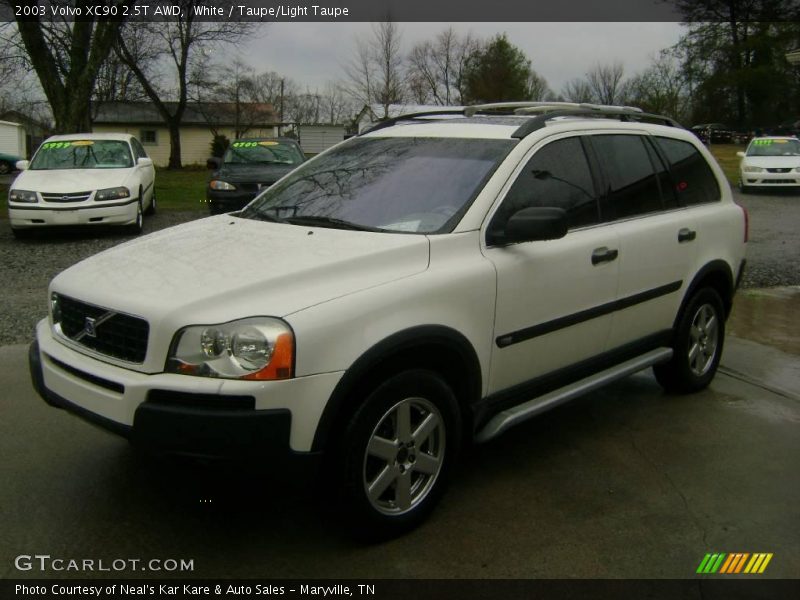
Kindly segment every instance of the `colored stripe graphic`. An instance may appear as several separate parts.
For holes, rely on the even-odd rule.
[[[773,553],[706,553],[695,573],[702,574],[762,574],[773,557]]]

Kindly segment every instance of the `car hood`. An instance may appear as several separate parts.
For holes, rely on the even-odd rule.
[[[129,168],[115,168],[113,169],[68,169],[46,170],[26,170],[19,174],[12,187],[18,189],[49,193],[71,193],[96,190],[124,185],[131,171]]]
[[[211,178],[216,178],[233,183],[241,182],[242,183],[259,183],[272,182],[276,181],[295,168],[298,165],[268,164],[224,164]]]
[[[800,167],[800,156],[747,156],[742,160],[743,164],[764,168],[793,168]]]
[[[53,280],[51,289],[87,302],[144,317],[151,323],[151,329],[180,327],[192,323],[217,323],[244,317],[262,315],[282,317],[316,304],[424,271],[428,267],[429,245],[426,236],[339,230],[256,221],[221,215],[173,227],[106,250],[67,269]]]

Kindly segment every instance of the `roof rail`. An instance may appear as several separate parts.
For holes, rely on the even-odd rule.
[[[441,116],[464,116],[468,118],[477,115],[507,114],[532,117],[511,134],[513,138],[521,139],[533,132],[544,127],[548,121],[564,117],[616,118],[622,121],[634,121],[654,122],[668,126],[683,128],[680,124],[668,117],[644,112],[638,107],[601,105],[586,103],[552,102],[505,102],[469,106],[462,109],[451,108],[398,115],[380,122],[359,134],[359,136],[393,126],[399,122],[423,118]]]
[[[547,122],[557,118],[568,117],[616,118],[621,121],[644,122],[652,122],[672,127],[682,128],[682,126],[672,119],[666,116],[647,113],[631,107],[604,107],[600,110],[594,107],[598,105],[585,105],[587,106],[575,109],[558,110],[537,115],[528,120],[512,134],[513,138],[521,139],[534,132],[546,126]]]
[[[402,121],[433,116],[448,115],[465,115],[465,109],[452,109],[442,108],[444,109],[438,110],[404,114],[381,121],[375,125],[358,134],[359,136],[393,126],[397,123]]]

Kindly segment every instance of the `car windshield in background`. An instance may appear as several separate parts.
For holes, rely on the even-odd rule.
[[[133,166],[132,159],[128,143],[124,141],[114,140],[71,140],[47,142],[41,145],[31,163],[30,170],[82,169],[129,168]]]
[[[293,144],[274,141],[233,141],[224,155],[223,162],[227,164],[281,164],[290,165],[302,163],[304,158],[297,147]]]
[[[762,139],[756,139],[752,141],[747,151],[747,156],[800,156],[800,140],[792,139],[776,139],[764,138]]]
[[[262,194],[241,213],[241,217],[311,225],[357,229],[419,233],[441,233],[451,231],[471,203],[481,186],[514,145],[516,141],[500,140],[445,138],[359,138],[346,143],[299,168],[281,182]]]

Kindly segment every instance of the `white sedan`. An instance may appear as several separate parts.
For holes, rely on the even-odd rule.
[[[800,187],[800,140],[794,137],[760,137],[752,140],[746,151],[736,153],[741,159],[739,170],[739,187],[741,191],[746,192],[756,186],[765,188],[784,187]]]
[[[49,137],[39,148],[31,161],[19,161],[16,166],[22,171],[12,183],[8,198],[9,221],[15,236],[19,237],[36,228],[54,226],[123,225],[129,233],[138,234],[142,231],[143,214],[155,213],[156,201],[154,186],[155,172],[153,163],[138,140],[129,134],[73,134]]]

